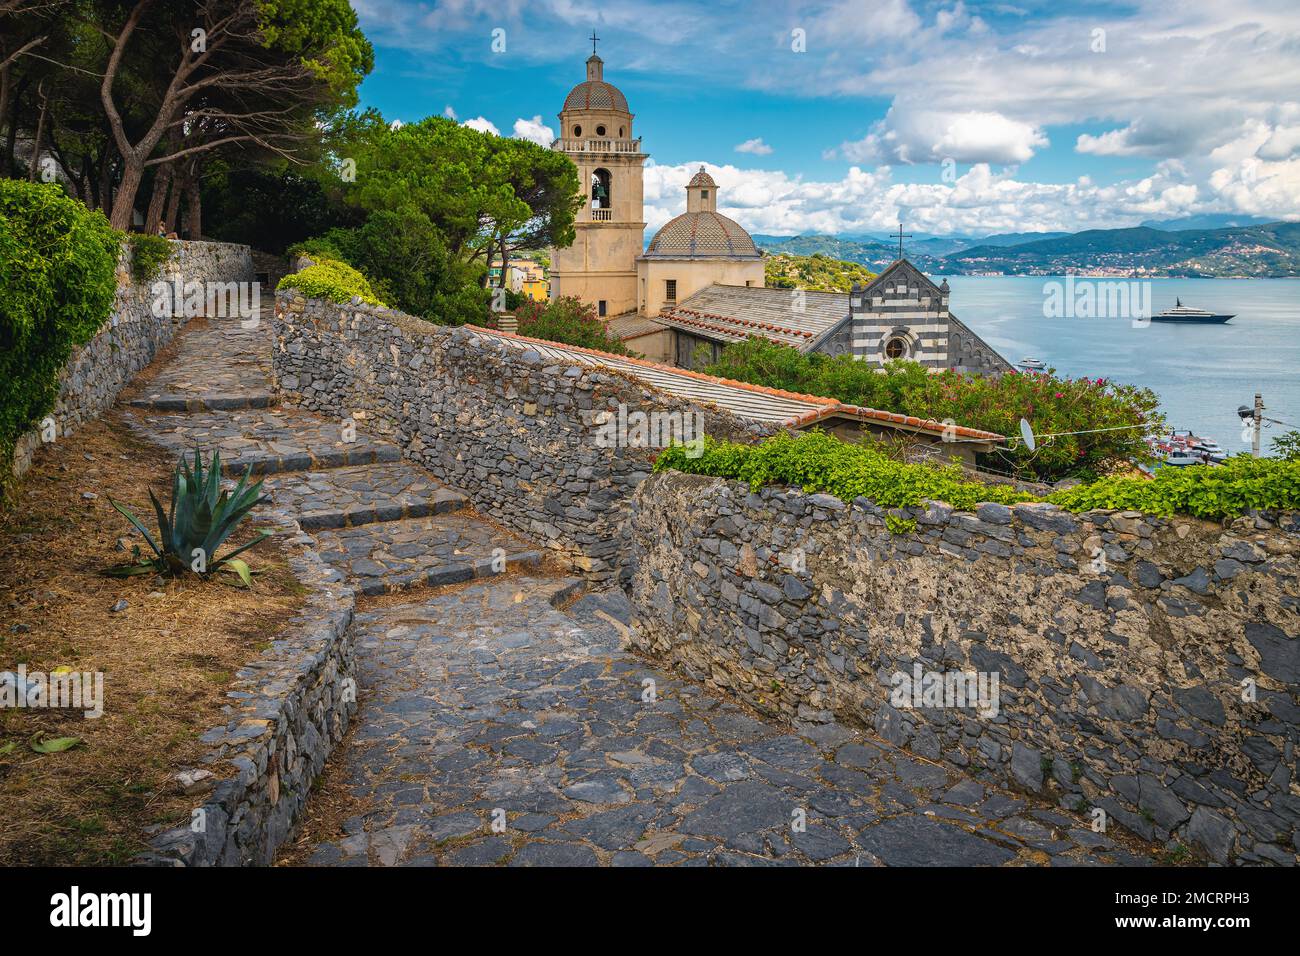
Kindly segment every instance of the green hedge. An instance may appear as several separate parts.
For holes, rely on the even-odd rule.
[[[52,409],[57,396],[58,376],[74,347],[88,343],[109,316],[116,292],[115,272],[122,236],[113,230],[103,215],[64,195],[59,185],[0,179],[0,484],[8,484],[16,439]]]
[[[171,242],[163,237],[150,234],[131,233],[127,236],[132,252],[131,268],[133,280],[138,283],[145,283],[151,281],[160,273],[162,264],[170,257],[172,250]]]
[[[1127,509],[1162,515],[1185,514],[1212,520],[1238,516],[1248,510],[1300,510],[1300,462],[1276,458],[1255,458],[1244,454],[1231,457],[1221,466],[1166,467],[1158,469],[1152,479],[1112,477],[1052,493],[1048,499],[1075,512],[1099,508]]]
[[[940,421],[950,421],[1005,436],[1018,436],[1020,418],[1027,418],[1036,433],[1046,437],[1032,452],[1016,439],[1011,446],[980,457],[980,463],[996,471],[1009,471],[1021,477],[1050,483],[1068,477],[1090,480],[1124,467],[1132,460],[1147,461],[1152,457],[1144,436],[1166,431],[1154,392],[1098,378],[1067,378],[1041,373],[983,376],[928,368],[914,361],[892,361],[883,368],[847,355],[804,354],[793,348],[756,337],[725,347],[718,361],[702,369],[706,373],[805,394],[825,396],[845,402]]]
[[[594,307],[573,296],[563,296],[556,299],[544,301],[526,301],[516,309],[517,326],[519,334],[554,342],[588,348],[620,355],[634,354],[619,340],[609,336],[607,326],[597,315]]]
[[[846,443],[819,431],[795,435],[779,434],[755,446],[706,440],[702,456],[691,458],[683,446],[668,447],[659,457],[654,468],[742,480],[754,489],[771,484],[795,486],[810,492],[826,492],[848,502],[861,495],[884,508],[922,505],[927,499],[945,502],[960,510],[971,510],[982,501],[1010,504],[1028,501],[1049,501],[1075,513],[1100,508],[1134,510],[1157,515],[1183,514],[1214,520],[1240,515],[1247,509],[1300,510],[1300,462],[1234,456],[1225,465],[1159,469],[1153,478],[1112,477],[1062,490],[1041,498],[1005,486],[969,481],[958,466],[900,463],[868,445]]]
[[[1006,486],[988,485],[967,480],[958,466],[913,465],[897,461],[868,445],[849,444],[819,431],[793,435],[781,433],[755,446],[705,439],[703,454],[695,458],[688,457],[688,449],[674,445],[659,455],[655,471],[668,469],[746,481],[754,489],[771,484],[796,486],[811,492],[826,492],[849,502],[862,495],[884,508],[918,505],[927,500],[941,500],[965,511],[984,501],[1011,503],[1036,500],[1033,496]]]
[[[277,286],[278,290],[293,289],[310,298],[322,298],[341,303],[347,303],[354,297],[359,297],[365,303],[379,305],[383,304],[377,297],[365,277],[356,269],[344,262],[324,257],[316,257],[314,264],[281,279]]]

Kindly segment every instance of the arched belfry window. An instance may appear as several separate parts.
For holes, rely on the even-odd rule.
[[[592,172],[591,195],[591,209],[611,209],[612,198],[611,189],[611,174],[607,169],[599,168]]]

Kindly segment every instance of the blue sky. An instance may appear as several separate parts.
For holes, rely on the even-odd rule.
[[[1300,6],[1292,0],[1235,0],[1074,4],[1033,0],[826,0],[820,3],[536,0],[354,0],[362,26],[377,48],[376,69],[362,88],[363,102],[403,122],[443,113],[482,128],[547,143],[566,92],[581,79],[594,27],[609,80],[626,93],[651,164],[646,174],[647,220],[653,228],[683,208],[685,179],[703,163],[720,182],[722,208],[753,232],[881,232],[902,217],[915,232],[976,234],[1117,226],[1212,211],[1300,219]]]

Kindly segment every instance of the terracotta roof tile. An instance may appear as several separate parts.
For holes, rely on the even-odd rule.
[[[656,373],[647,383],[667,393],[694,400],[702,400],[726,409],[741,418],[779,423],[791,428],[804,428],[831,417],[839,416],[907,428],[930,434],[941,434],[950,427],[942,422],[843,403],[826,397],[797,393],[714,376],[647,360],[616,355],[582,347],[556,343],[517,334],[465,326],[472,334],[502,339],[508,344],[537,346],[539,351],[554,357],[579,356],[593,360],[586,362],[636,374],[638,369]],[[953,425],[950,433],[959,438],[1002,443],[1005,437],[994,433]],[[773,399],[769,403],[726,400],[726,391]],[[690,387],[690,383],[715,387],[711,390]]]

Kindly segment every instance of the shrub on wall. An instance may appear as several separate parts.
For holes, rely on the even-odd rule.
[[[718,362],[704,369],[707,373],[756,384],[837,399],[842,402],[959,424],[1008,436],[1018,435],[1020,417],[1026,418],[1039,435],[1057,435],[1031,452],[1021,445],[980,457],[981,465],[1045,482],[1067,477],[1094,478],[1134,460],[1147,461],[1151,454],[1143,438],[1164,429],[1156,395],[1150,391],[1099,379],[1058,377],[1052,374],[1010,373],[997,377],[969,375],[950,370],[931,371],[916,362],[892,361],[883,368],[846,356],[831,357],[820,353],[803,354],[791,347],[755,337],[725,348]]]
[[[353,267],[341,261],[318,256],[314,264],[298,272],[286,276],[277,284],[277,289],[295,289],[310,298],[321,298],[340,303],[348,303],[354,296],[369,304],[382,304],[363,275]]]
[[[910,464],[894,460],[869,445],[851,444],[816,430],[795,435],[780,433],[754,446],[705,439],[703,454],[692,459],[684,446],[672,446],[661,453],[656,462],[655,472],[670,468],[684,472],[736,479],[747,482],[755,490],[768,484],[794,485],[810,492],[826,492],[849,502],[862,495],[884,508],[918,505],[927,500],[940,500],[963,510],[973,509],[976,504],[988,501],[1008,504],[1035,500],[1033,496],[1006,486],[993,486],[967,480],[957,465]]]
[[[438,324],[455,325],[483,321],[489,310],[489,291],[481,286],[487,268],[482,261],[462,262],[450,254],[444,237],[418,209],[408,207],[397,210],[380,210],[372,213],[362,225],[351,228],[337,227],[292,248],[313,258],[323,256],[345,262],[364,274],[377,296],[398,309]]]
[[[1072,511],[1106,508],[1129,509],[1164,515],[1185,514],[1212,520],[1240,515],[1248,510],[1300,510],[1300,461],[1238,455],[1230,458],[1221,466],[1166,467],[1158,469],[1152,479],[1114,476],[1052,493],[1048,499]]]
[[[132,252],[131,271],[133,280],[138,283],[146,283],[154,279],[159,273],[163,264],[170,256],[172,252],[171,241],[158,235],[133,233],[127,237]]]
[[[702,456],[692,458],[683,446],[672,446],[659,455],[655,471],[668,469],[746,481],[755,489],[770,484],[795,486],[810,492],[826,492],[848,502],[861,495],[885,508],[919,505],[928,500],[943,501],[960,510],[972,510],[981,502],[1010,503],[1047,500],[1075,513],[1099,508],[1134,510],[1156,515],[1184,514],[1214,520],[1240,515],[1247,510],[1300,510],[1300,462],[1235,456],[1224,465],[1158,469],[1154,478],[1112,477],[1062,490],[1042,498],[1007,487],[968,481],[958,467],[897,462],[870,446],[843,442],[832,436],[815,431],[792,435],[782,433],[754,446],[706,440]]]
[[[1295,461],[1300,461],[1300,430],[1290,430],[1274,438],[1271,446],[1271,450],[1274,457]]]
[[[572,296],[564,296],[550,301],[527,301],[516,312],[519,334],[536,338],[622,355],[632,354],[622,342],[609,336],[605,324],[597,316],[593,307]]]
[[[103,215],[64,195],[58,184],[38,184],[0,179],[0,483],[9,481],[15,441],[54,407],[58,388],[58,376],[74,348],[89,341],[109,316],[116,292],[116,264],[122,239]]]

